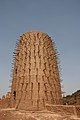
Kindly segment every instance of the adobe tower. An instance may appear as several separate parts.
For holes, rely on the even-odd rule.
[[[41,32],[35,31],[31,31],[33,32],[28,32],[23,34],[20,38],[20,40],[17,46],[15,54],[15,58],[14,62],[13,73],[12,85],[11,92],[11,101],[12,107],[15,107],[16,109],[31,110],[42,110],[45,108],[46,104],[61,104],[62,102],[61,87],[60,83],[60,79],[58,67],[56,52],[54,46],[54,44],[51,39],[47,34]]]

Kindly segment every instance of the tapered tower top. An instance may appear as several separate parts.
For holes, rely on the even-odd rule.
[[[16,52],[15,53],[15,57],[13,73],[12,87],[11,94],[12,95],[11,99],[12,103],[12,107],[15,107],[16,109],[35,110],[41,110],[45,109],[47,103],[48,104],[61,104],[62,98],[61,93],[61,89],[59,72],[58,68],[56,50],[55,52],[54,44],[51,39],[48,35],[42,32],[38,31],[33,31],[25,33],[21,36],[20,35],[20,40],[17,46]]]
[[[44,34],[48,35],[48,34],[38,30],[32,30],[28,32],[23,33],[26,34],[30,33],[35,34]]]

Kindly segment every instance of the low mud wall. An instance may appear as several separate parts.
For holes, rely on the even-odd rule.
[[[49,111],[51,111],[55,113],[57,113],[63,115],[72,115],[75,116],[73,115],[80,117],[80,106],[76,106],[68,105],[46,105],[46,109]]]

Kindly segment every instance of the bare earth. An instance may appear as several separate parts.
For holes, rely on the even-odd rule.
[[[1,109],[0,112],[0,120],[80,120],[80,118],[78,118],[75,116],[64,115],[56,114],[52,112],[44,111],[37,111],[39,112],[35,111],[36,112],[32,111],[22,111],[24,110],[20,111],[13,109]]]

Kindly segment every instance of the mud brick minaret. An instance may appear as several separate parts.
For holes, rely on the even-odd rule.
[[[45,109],[46,104],[52,104],[56,105],[61,104],[62,100],[61,91],[60,79],[58,67],[56,51],[51,39],[47,34],[41,32],[35,31],[31,31],[33,32],[29,32],[25,33],[21,36],[15,52],[15,57],[13,69],[12,85],[11,92],[11,106],[17,108],[15,109],[32,110],[41,110]]]

